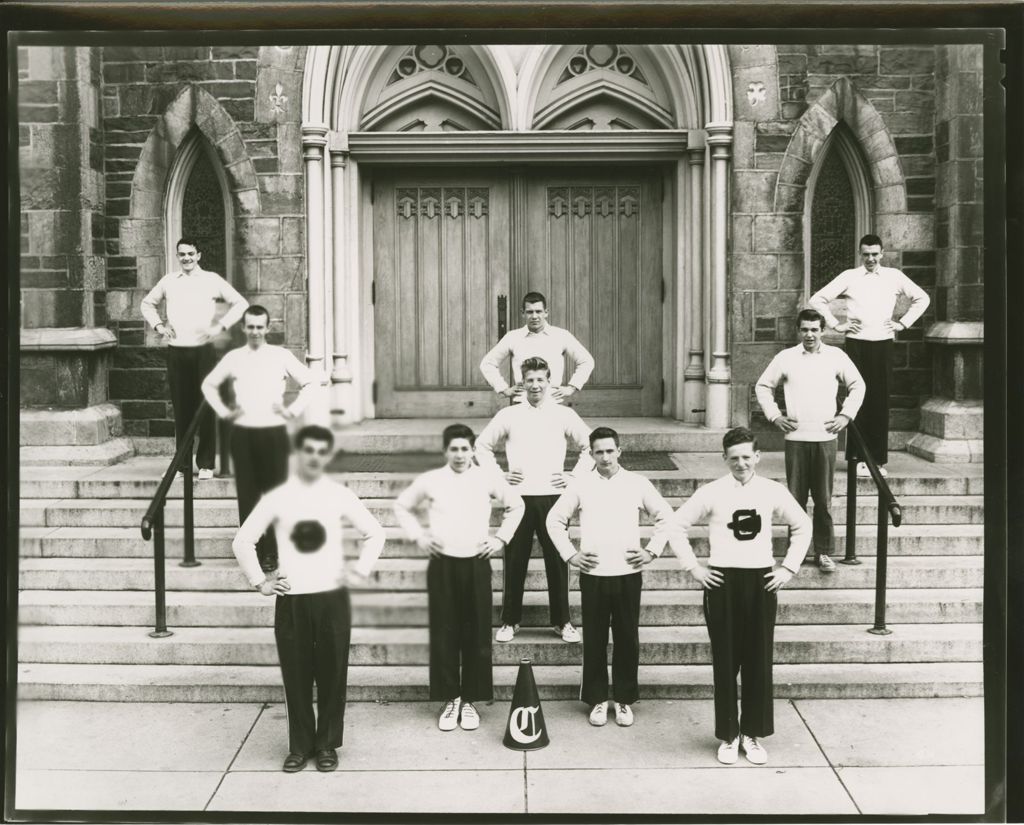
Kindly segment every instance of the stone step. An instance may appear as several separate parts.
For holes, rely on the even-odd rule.
[[[21,628],[17,645],[20,663],[179,665],[276,665],[278,660],[272,628],[178,628],[171,637],[153,639],[145,627],[70,627],[38,626]],[[870,635],[862,625],[780,626],[775,634],[774,655],[777,664],[900,662],[980,662],[982,658],[982,625],[906,625],[894,626],[892,636]],[[429,636],[427,628],[354,628],[352,635],[349,662],[353,666],[429,665]],[[640,662],[648,665],[710,664],[710,645],[705,627],[646,627],[640,629]],[[580,666],[582,651],[580,644],[567,644],[552,633],[537,634],[521,633],[512,643],[493,643],[492,654],[494,665],[517,665],[522,658],[530,658],[535,666],[551,665]]]
[[[147,500],[72,499],[50,500],[44,498],[20,501],[21,526],[138,526],[149,505]],[[983,496],[905,496],[899,500],[903,510],[903,522],[909,524],[979,524],[983,522],[984,512]],[[227,500],[199,499],[194,502],[195,526],[236,526],[238,513],[235,503]],[[363,501],[383,526],[397,525],[391,499],[367,498]],[[877,519],[877,503],[873,500],[858,502],[857,523],[875,523]],[[169,501],[166,508],[166,524],[173,527],[182,523],[182,501]],[[833,516],[836,523],[845,523],[845,508],[833,508]],[[667,500],[675,510],[685,499],[671,497]],[[492,511],[492,524],[500,524],[500,513]],[[641,524],[650,524],[650,517],[645,513],[641,513]]]
[[[441,446],[441,432],[448,421],[435,419],[374,419],[334,429],[335,442],[338,449],[352,453],[439,453]],[[613,427],[619,434],[623,450],[629,452],[665,451],[674,452],[719,452],[725,430],[708,429],[699,424],[689,424],[666,418],[601,418],[599,423],[595,417],[589,416],[584,419],[593,427],[600,425]],[[460,418],[461,422],[471,427],[475,433],[480,433],[490,418]]]
[[[21,557],[153,558],[153,544],[143,540],[138,525],[130,527],[22,527],[19,536]],[[905,555],[981,555],[984,548],[984,527],[980,524],[945,525],[941,524],[906,524],[898,529],[890,527],[888,535],[888,550],[890,557]],[[232,558],[231,542],[238,528],[232,527],[200,527],[196,529],[195,554],[200,560]],[[427,554],[406,538],[400,528],[387,528],[388,539],[383,554],[383,558],[423,558]],[[876,524],[858,524],[856,548],[858,556],[874,556],[876,551]],[[165,549],[169,559],[180,559],[183,555],[183,532],[179,527],[166,531]],[[698,556],[707,556],[707,526],[696,526],[691,532],[691,544]],[[785,527],[775,527],[773,531],[776,556],[783,555],[787,544]],[[836,525],[837,553],[845,553],[846,525]],[[641,528],[641,537],[646,540],[653,530],[649,525]],[[357,552],[356,543],[350,534],[345,546]],[[578,539],[578,528],[570,528],[571,538]],[[534,556],[540,555],[539,544],[535,541]],[[665,557],[674,555],[668,546]]]
[[[135,454],[135,448],[130,438],[118,437],[99,444],[89,445],[41,446],[21,446],[18,452],[18,463],[24,467],[54,467],[107,466],[122,462]]]
[[[18,694],[21,699],[140,702],[282,702],[285,698],[277,665],[245,666],[36,664],[19,665]],[[981,662],[898,663],[778,664],[773,671],[774,695],[778,698],[889,698],[962,697],[983,695],[983,671]],[[350,701],[422,701],[428,697],[428,669],[424,666],[354,666],[349,669],[347,695]],[[638,673],[642,696],[651,699],[712,699],[712,678],[710,665],[643,665]],[[579,694],[579,667],[537,665],[533,670],[541,699],[576,699]],[[495,701],[503,703],[510,701],[519,667],[505,665],[494,667]],[[505,704],[483,708],[484,713],[508,714]]]
[[[154,594],[144,591],[51,591],[29,590],[19,593],[19,621],[24,625],[148,626],[154,619]],[[253,592],[170,591],[166,593],[168,626],[174,627],[269,627],[273,625],[274,602]],[[778,624],[874,624],[874,591],[867,589],[795,589],[784,591],[779,600]],[[921,588],[887,590],[887,621],[893,623],[981,623],[983,591],[979,588]],[[360,627],[427,626],[427,594],[422,592],[393,592],[367,590],[353,592],[353,623]],[[702,592],[695,590],[648,590],[644,594],[641,606],[642,626],[703,625]],[[523,627],[542,628],[549,624],[547,593],[532,590],[524,595]],[[580,623],[580,593],[576,589],[569,593],[572,622]],[[500,599],[496,599],[491,623],[499,624]]]
[[[157,490],[160,472],[147,479],[117,477],[112,468],[104,473],[82,478],[68,478],[68,473],[61,475],[58,471],[23,473],[19,483],[21,499],[60,499],[69,498],[114,499],[151,499]],[[890,488],[895,496],[960,495],[982,495],[984,478],[952,476],[889,476]],[[349,473],[331,475],[334,479],[345,484],[361,498],[395,498],[415,479],[415,473]],[[715,476],[677,471],[641,471],[665,497],[690,496],[696,488],[712,480]],[[194,483],[194,497],[201,499],[222,499],[235,500],[235,481],[231,478],[215,478]],[[836,506],[845,506],[846,476],[843,471],[836,474],[834,486]],[[859,479],[857,486],[858,496],[873,500],[878,496],[871,479]],[[183,497],[183,482],[176,480],[171,485],[169,496],[172,500]],[[770,473],[769,477],[784,481],[784,474]]]
[[[22,590],[133,590],[152,591],[154,578],[153,562],[147,559],[71,558],[32,558],[20,560],[19,581]],[[983,556],[907,556],[892,558],[888,566],[887,582],[890,589],[983,587]],[[229,591],[246,592],[250,589],[233,557],[229,559],[208,559],[198,568],[183,568],[173,563],[165,566],[167,588],[172,591]],[[800,575],[788,585],[788,589],[842,589],[875,588],[876,567],[873,558],[866,558],[864,564],[856,566],[839,566],[835,574],[825,575],[806,565]],[[373,574],[374,586],[384,590],[426,591],[426,559],[379,559]],[[650,590],[696,589],[700,586],[671,559],[662,558],[654,561],[644,569],[644,587]],[[542,558],[530,561],[526,581],[526,590],[546,590],[546,577]],[[497,594],[502,590],[503,561],[498,558],[492,561],[492,587]],[[570,567],[570,589],[578,589],[578,572]]]

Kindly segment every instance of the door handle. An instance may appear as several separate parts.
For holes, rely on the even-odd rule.
[[[507,297],[504,293],[497,296],[497,315],[498,339],[500,340],[507,332]]]

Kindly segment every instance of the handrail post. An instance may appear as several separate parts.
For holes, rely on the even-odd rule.
[[[845,556],[839,563],[850,565],[858,565],[862,563],[856,556],[857,491],[857,477],[856,473],[857,461],[850,455],[847,460],[847,494]],[[854,436],[848,431],[847,437],[848,441]],[[848,454],[851,452],[848,444]]]
[[[155,602],[155,630],[148,635],[154,638],[163,638],[174,634],[167,629],[166,616],[165,552],[164,509],[162,505],[154,514],[153,525],[154,530]]]
[[[178,566],[189,568],[201,566],[195,557],[194,524],[194,480],[192,472],[192,439],[189,440],[189,448],[186,453],[187,462],[183,472],[183,514],[184,548],[183,559]]]
[[[876,563],[875,609],[874,625],[868,632],[877,635],[888,635],[893,632],[885,627],[886,600],[887,554],[888,521],[889,513],[883,502],[883,491],[879,488],[878,505],[878,517]]]

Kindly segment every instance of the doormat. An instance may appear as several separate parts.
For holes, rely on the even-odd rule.
[[[443,457],[439,454],[425,453],[400,453],[380,454],[338,453],[328,466],[328,473],[421,473],[443,465]],[[670,471],[678,469],[667,452],[638,452],[622,454],[621,464],[625,469],[636,471]],[[565,463],[565,470],[571,470],[575,465],[578,458],[578,454],[568,454]],[[497,453],[496,458],[502,469],[507,469],[507,463],[504,455]]]

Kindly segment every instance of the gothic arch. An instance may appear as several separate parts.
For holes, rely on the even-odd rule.
[[[874,231],[874,195],[867,162],[851,131],[844,121],[839,121],[823,144],[807,178],[804,202],[803,235],[804,243],[804,295],[810,295],[814,290],[812,283],[812,252],[814,241],[814,214],[818,180],[823,169],[834,153],[846,175],[851,190],[853,213],[851,217],[852,239],[849,249],[844,253],[846,263],[841,265],[844,269],[856,260],[857,240],[865,234]],[[835,269],[834,274],[842,270]]]
[[[849,78],[841,77],[810,106],[801,118],[788,146],[780,169],[775,191],[774,208],[777,212],[803,211],[808,181],[838,123],[843,122],[863,154],[870,177],[875,212],[906,212],[907,201],[905,181],[895,144],[880,114],[867,99],[857,92]]]
[[[165,218],[165,261],[170,262],[175,259],[177,240],[182,236],[183,204],[188,183],[197,163],[204,154],[208,158],[219,186],[223,201],[225,234],[224,240],[225,251],[224,271],[219,273],[231,281],[234,270],[233,261],[233,212],[229,181],[221,163],[213,147],[198,128],[193,128],[183,139],[167,177],[163,214]]]
[[[343,132],[360,131],[367,106],[367,97],[384,61],[388,60],[394,46],[326,46],[310,47],[306,54],[303,84],[303,104],[302,121],[304,125],[317,125]],[[515,70],[504,54],[492,52],[487,46],[472,45],[464,47],[480,65],[482,76],[476,78],[477,84],[485,84],[498,113],[497,128],[509,128],[515,84]]]
[[[237,126],[223,107],[207,92],[198,87],[188,86],[171,103],[153,129],[142,151],[133,180],[130,213],[132,218],[153,218],[162,213],[164,195],[170,171],[181,145],[193,127],[197,128],[211,145],[225,173],[235,215],[259,213],[259,193],[255,171]],[[161,212],[154,215],[154,194],[159,196],[156,202]]]

